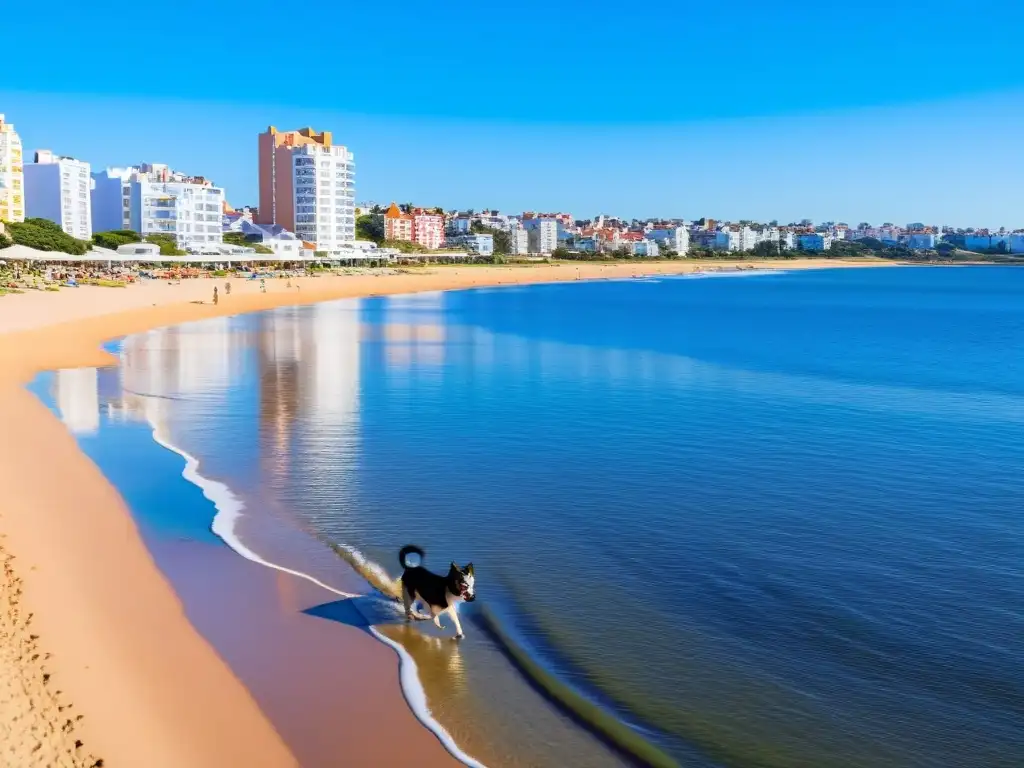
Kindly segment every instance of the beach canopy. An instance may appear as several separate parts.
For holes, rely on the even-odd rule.
[[[295,256],[273,253],[268,254],[256,253],[253,248],[228,244],[211,244],[206,253],[198,254],[166,255],[159,253],[158,246],[148,243],[133,243],[115,250],[94,246],[85,254],[79,255],[53,251],[45,251],[18,244],[0,250],[0,255],[9,260],[19,260],[39,262],[76,262],[80,263],[99,262],[135,262],[177,264],[201,264],[215,262],[266,262],[328,260],[391,260],[400,254],[390,249],[379,248],[367,249],[353,246],[318,257],[315,252],[305,249]],[[444,253],[448,256],[456,255],[466,257],[468,253]],[[138,251],[150,251],[145,254]]]
[[[0,251],[4,258],[12,260],[65,262],[90,262],[123,261],[128,260],[112,250],[103,248],[94,248],[85,254],[69,254],[57,251],[45,251],[18,244],[16,244]]]

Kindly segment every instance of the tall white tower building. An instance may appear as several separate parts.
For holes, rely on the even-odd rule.
[[[79,239],[88,240],[92,237],[91,188],[90,164],[68,157],[59,157],[46,149],[35,152],[34,162],[24,167],[26,217],[47,219],[60,225],[65,233]]]

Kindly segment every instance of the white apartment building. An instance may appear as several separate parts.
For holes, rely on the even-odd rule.
[[[762,239],[757,231],[748,226],[734,226],[725,228],[717,232],[714,243],[714,249],[722,251],[750,251]]]
[[[56,156],[47,149],[35,152],[34,163],[24,166],[25,205],[27,217],[48,219],[61,226],[66,234],[82,240],[90,240],[92,235],[91,189],[92,185],[89,163],[66,157]]]
[[[663,224],[645,227],[646,237],[655,241],[662,246],[670,249],[680,256],[685,256],[689,249],[690,237],[689,229],[685,226],[670,226]]]
[[[21,222],[25,219],[23,161],[21,140],[11,123],[6,122],[3,114],[0,114],[0,221]]]
[[[315,243],[318,250],[334,253],[350,250],[355,241],[355,165],[353,156],[345,146],[310,143],[292,147],[294,202],[294,231],[301,240]]]
[[[632,251],[633,255],[643,257],[654,258],[658,256],[660,251],[657,241],[650,239],[644,239],[632,243]]]
[[[165,234],[173,236],[178,248],[195,253],[218,253],[223,243],[222,216],[224,205],[224,191],[204,178],[188,176],[171,170],[165,164],[145,164],[127,169],[110,169],[93,174],[94,186],[92,194],[93,232],[120,229],[132,230],[142,235]]]
[[[523,220],[523,226],[528,234],[528,248],[530,253],[541,254],[550,254],[558,247],[558,220],[551,218],[532,218]]]
[[[738,230],[724,229],[716,233],[713,246],[714,250],[731,252],[740,250],[740,234]]]
[[[510,253],[515,256],[526,255],[530,252],[529,245],[529,234],[526,229],[519,226],[513,226],[510,231]]]

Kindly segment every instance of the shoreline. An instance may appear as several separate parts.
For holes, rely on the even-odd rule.
[[[112,338],[190,321],[334,299],[468,288],[709,271],[704,263],[650,262],[634,264],[565,264],[530,267],[437,267],[419,274],[333,276],[301,279],[292,291],[270,279],[267,294],[243,280],[232,280],[234,290],[217,305],[208,302],[213,286],[225,281],[199,279],[172,286],[158,282],[119,289],[93,287],[7,296],[0,300],[0,416],[8,438],[0,448],[0,475],[7,503],[0,517],[0,554],[5,558],[4,594],[15,596],[0,603],[0,638],[26,636],[24,615],[32,611],[32,653],[3,659],[0,678],[32,682],[24,695],[14,692],[12,711],[26,710],[8,740],[18,749],[70,754],[71,765],[193,765],[295,765],[295,756],[245,686],[187,619],[180,600],[148,551],[123,500],[54,415],[25,386],[38,372],[62,368],[107,367],[117,361],[99,346]],[[715,263],[720,270],[739,266],[785,270],[887,266],[895,264],[813,259]],[[65,709],[73,704],[76,719],[65,723]],[[52,688],[53,707],[38,701]]]
[[[184,459],[185,467],[181,476],[200,489],[216,510],[210,528],[228,547],[234,554],[265,567],[310,582],[325,591],[344,599],[361,598],[362,594],[343,590],[322,581],[313,575],[273,562],[251,548],[240,537],[235,525],[246,505],[225,483],[203,475],[199,459],[174,444],[153,425],[152,438],[156,444]],[[368,623],[368,630],[379,642],[393,650],[399,658],[399,679],[405,701],[420,724],[437,738],[446,751],[459,762],[471,768],[485,768],[483,764],[462,750],[453,738],[429,710],[425,691],[419,680],[415,661],[402,645],[382,634]],[[352,603],[355,610],[363,614],[356,603]]]

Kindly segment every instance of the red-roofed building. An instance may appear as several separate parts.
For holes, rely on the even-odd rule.
[[[384,218],[385,228],[385,239],[390,240],[415,242],[430,250],[438,250],[444,243],[444,216],[440,214],[420,208],[416,208],[409,212],[404,212],[393,202],[385,214]]]
[[[396,203],[392,202],[384,216],[385,232],[385,239],[396,241],[413,241],[413,218],[410,214],[404,213],[400,210]]]

